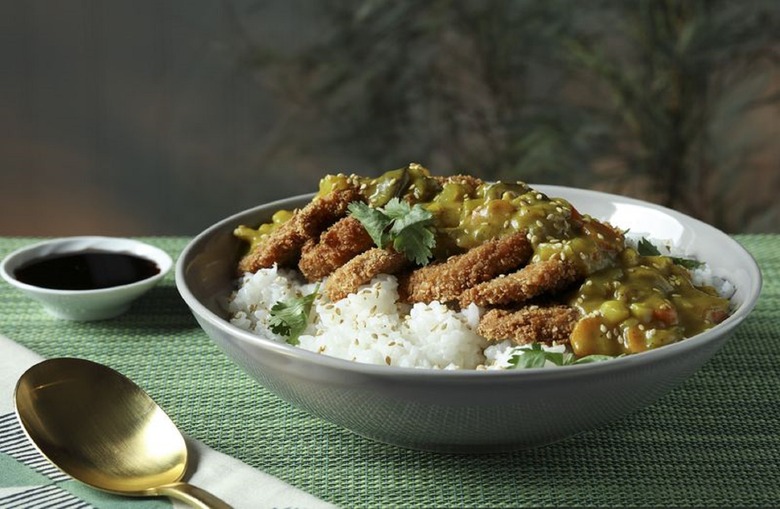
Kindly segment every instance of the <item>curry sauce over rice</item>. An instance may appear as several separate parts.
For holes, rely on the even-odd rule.
[[[690,270],[669,256],[640,254],[640,250],[627,244],[624,232],[578,211],[566,200],[547,196],[524,183],[487,182],[465,175],[438,177],[416,163],[374,178],[340,174],[323,177],[317,195],[303,209],[277,211],[268,224],[239,226],[234,234],[246,242],[247,249],[239,263],[238,271],[246,277],[264,270],[289,270],[311,284],[321,285],[320,305],[331,306],[363,290],[379,278],[393,277],[393,293],[398,306],[436,305],[456,313],[471,311],[473,328],[483,344],[525,345],[529,344],[564,345],[577,357],[634,353],[678,341],[708,329],[728,316],[730,302],[710,286],[694,284]],[[381,240],[412,223],[422,237],[409,236],[396,243]]]

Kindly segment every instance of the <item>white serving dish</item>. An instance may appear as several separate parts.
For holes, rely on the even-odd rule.
[[[426,370],[361,364],[314,353],[266,339],[231,325],[221,304],[233,287],[241,242],[231,234],[237,225],[267,222],[274,211],[302,206],[312,198],[309,194],[248,209],[216,223],[188,243],[176,265],[176,280],[179,291],[204,331],[229,357],[268,390],[305,411],[371,439],[410,448],[449,452],[503,452],[548,444],[606,424],[652,403],[696,372],[727,340],[756,305],[762,283],[761,273],[752,256],[730,236],[702,222],[675,211],[635,199],[586,190],[540,185],[533,187],[551,196],[567,199],[582,212],[637,233],[671,241],[708,263],[715,275],[728,279],[736,288],[733,314],[719,325],[695,337],[657,349],[609,361],[556,368],[503,371],[460,371]]]

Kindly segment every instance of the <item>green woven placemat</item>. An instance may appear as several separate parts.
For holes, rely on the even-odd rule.
[[[764,275],[764,289],[757,308],[722,351],[689,380],[655,404],[609,426],[545,448],[523,452],[484,456],[443,455],[405,450],[368,441],[308,415],[273,396],[228,361],[199,328],[175,289],[172,274],[156,289],[136,303],[129,313],[115,320],[83,324],[53,319],[4,282],[0,283],[0,332],[46,357],[68,355],[95,359],[127,374],[152,394],[185,432],[218,449],[317,496],[345,507],[401,507],[652,506],[657,507],[704,506],[767,507],[780,505],[780,392],[778,340],[780,336],[780,235],[745,235],[735,237],[756,257]],[[143,238],[177,256],[188,238]],[[0,237],[0,257],[37,239]]]

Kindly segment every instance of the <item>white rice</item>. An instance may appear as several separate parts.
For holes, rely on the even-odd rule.
[[[510,359],[531,346],[514,346],[510,340],[492,344],[476,333],[482,310],[473,304],[458,312],[437,302],[409,305],[398,301],[397,279],[391,275],[380,275],[357,292],[337,302],[331,302],[323,292],[319,292],[309,317],[309,324],[299,339],[299,348],[358,362],[403,367],[442,369],[502,369],[510,366]],[[277,302],[308,295],[315,291],[317,285],[304,283],[298,273],[273,267],[244,275],[228,303],[232,324],[267,338],[284,343],[286,338],[275,333],[269,328],[270,308]],[[713,285],[725,297],[731,297],[734,288],[727,281],[714,277],[705,266],[693,271],[696,283]],[[565,352],[564,345],[542,346],[545,351]],[[548,360],[545,367],[556,365]]]
[[[476,333],[481,311],[475,304],[461,311],[454,311],[437,302],[410,306],[399,302],[396,277],[389,275],[380,275],[357,292],[337,302],[331,302],[321,292],[315,300],[307,328],[299,338],[300,348],[358,362],[405,367],[444,369],[473,369],[485,364],[486,358],[483,352],[488,345],[487,341]],[[285,342],[285,338],[272,332],[269,327],[270,308],[275,302],[311,294],[315,288],[315,284],[304,284],[294,272],[270,268],[260,270],[254,274],[246,274],[228,304],[232,324],[276,341]]]

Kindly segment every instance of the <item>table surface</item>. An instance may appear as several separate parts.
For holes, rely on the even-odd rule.
[[[102,362],[128,375],[151,394],[183,431],[213,447],[327,501],[347,507],[384,507],[659,506],[716,506],[763,507],[780,505],[780,350],[780,235],[738,235],[734,237],[754,255],[762,270],[765,285],[758,306],[727,345],[694,376],[652,405],[608,426],[544,448],[506,454],[462,456],[413,451],[375,443],[309,415],[272,395],[229,361],[200,329],[176,290],[172,273],[122,317],[102,322],[80,323],[54,319],[3,281],[0,285],[0,332],[45,357],[74,356]],[[184,237],[143,237],[176,257],[189,239]],[[0,237],[0,258],[17,248],[41,239]]]

